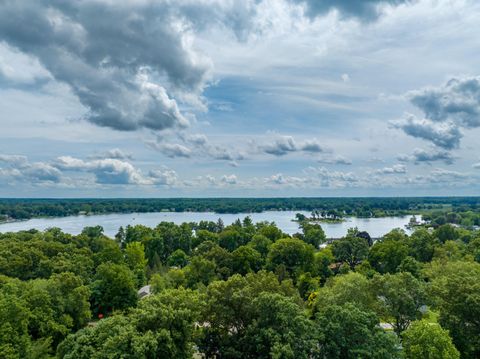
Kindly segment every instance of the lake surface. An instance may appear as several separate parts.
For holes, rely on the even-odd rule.
[[[39,218],[23,221],[0,224],[0,233],[11,232],[33,229],[44,230],[50,227],[57,227],[68,233],[76,235],[80,233],[84,227],[100,225],[104,228],[104,233],[108,236],[113,237],[121,226],[141,224],[152,227],[163,221],[173,222],[177,224],[185,222],[198,222],[202,220],[215,221],[221,218],[226,225],[233,223],[238,218],[242,219],[249,215],[254,222],[265,221],[274,222],[284,232],[291,234],[299,232],[298,223],[292,221],[297,213],[302,213],[308,217],[311,212],[293,211],[267,211],[260,213],[221,214],[210,212],[165,212],[117,214],[60,217],[52,218]],[[345,235],[349,228],[356,227],[362,231],[366,231],[373,237],[380,237],[395,228],[402,228],[409,232],[405,227],[411,216],[404,216],[400,217],[364,218],[349,217],[346,222],[336,223],[320,223],[328,238],[339,238]]]

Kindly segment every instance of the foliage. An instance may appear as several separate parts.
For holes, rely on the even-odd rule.
[[[327,278],[333,275],[333,271],[330,269],[330,265],[334,262],[334,257],[331,248],[327,247],[315,253],[314,257],[313,272],[314,273],[321,278],[321,282],[324,283]]]
[[[409,245],[410,255],[420,262],[428,262],[432,260],[434,252],[434,249],[437,243],[437,241],[434,236],[429,233],[427,229],[423,228],[419,228],[411,235],[408,241]]]
[[[385,239],[374,244],[369,253],[368,258],[370,263],[374,269],[381,273],[395,273],[400,265],[407,256],[408,252],[408,248],[406,244],[399,240],[389,239]]]
[[[326,215],[341,217],[356,214],[374,216],[423,209],[428,222],[409,236],[402,230],[393,230],[374,244],[368,233],[351,228],[344,238],[326,244],[320,224],[302,223],[303,231],[290,237],[270,222],[253,223],[249,217],[227,226],[221,221],[177,224],[162,221],[155,229],[139,225],[122,227],[113,240],[104,235],[101,226],[88,227],[78,235],[69,235],[56,228],[0,234],[0,349],[2,358],[50,359],[54,355],[67,358],[186,358],[202,356],[224,358],[355,358],[458,357],[452,345],[456,347],[462,358],[480,357],[479,327],[480,307],[480,232],[463,225],[478,223],[476,201],[450,199],[448,208],[435,201],[380,199],[339,200],[335,199],[250,200],[228,199],[224,208],[221,200],[209,202],[224,209],[234,203],[256,207],[277,204],[319,206],[311,209],[316,217]],[[157,203],[203,205],[202,200],[183,200],[168,202],[133,201],[121,208],[127,209],[133,202],[140,207]],[[433,326],[417,321],[428,306],[436,314]],[[153,294],[138,300],[137,289],[148,283]],[[392,324],[397,334],[383,330],[379,322]],[[395,338],[403,338],[403,350]],[[114,210],[123,203],[114,201]]]
[[[167,210],[179,212],[188,211],[194,211],[201,212],[214,211],[218,213],[237,213],[258,212],[271,210],[312,211],[328,211],[333,210],[350,216],[365,217],[400,215],[422,211],[426,211],[426,218],[442,218],[444,223],[449,220],[466,219],[478,225],[479,217],[473,214],[452,218],[448,218],[447,214],[441,211],[445,206],[450,206],[454,211],[476,209],[480,201],[478,197],[405,197],[401,198],[396,197],[392,198],[168,198],[146,199],[142,198],[118,199],[0,199],[0,214],[9,218],[21,219],[45,216],[60,216],[77,215],[81,213],[127,213],[156,212]],[[433,216],[431,212],[436,209],[440,210]]]
[[[352,304],[346,304],[342,306],[335,305],[327,306],[317,314],[315,322],[317,326],[318,334],[319,357],[332,359],[369,358],[397,358],[396,340],[394,336],[385,332],[378,327],[379,321],[374,312],[362,311]]]
[[[241,357],[270,358],[302,358],[306,359],[310,358],[315,348],[314,335],[314,326],[312,322],[307,319],[302,309],[295,300],[277,293],[270,293],[264,292],[254,299],[252,306],[252,316],[253,320],[246,325],[244,336],[240,340]]]
[[[0,286],[0,343],[1,353],[9,353],[6,357],[33,358],[36,352],[44,351],[47,353],[71,332],[79,329],[85,325],[90,318],[89,297],[89,291],[80,278],[71,273],[66,272],[54,275],[49,279],[38,279],[25,282],[4,277]]]
[[[375,276],[372,281],[373,294],[378,298],[378,312],[384,320],[392,325],[396,333],[400,334],[407,329],[411,322],[421,316],[420,308],[426,303],[426,295],[424,285],[421,281],[417,279],[407,272],[393,274],[386,274],[382,276]]]
[[[109,263],[104,263],[99,266],[93,282],[91,285],[92,295],[91,301],[95,314],[107,314],[115,310],[122,310],[134,306],[137,301],[137,294],[135,277],[132,271],[125,265]]]
[[[367,258],[369,249],[368,242],[365,238],[360,237],[352,235],[347,235],[346,237],[338,240],[335,240],[332,245],[332,251],[335,258],[338,261],[347,263],[352,269],[363,260]]]
[[[303,232],[301,239],[305,241],[306,243],[310,244],[316,248],[318,248],[320,244],[324,243],[326,240],[326,236],[322,228],[319,224],[311,224],[305,221],[300,223],[300,226]]]
[[[261,269],[262,263],[262,259],[260,253],[250,246],[241,246],[232,252],[232,269],[234,273],[238,273],[244,275],[250,272],[255,272]]]
[[[267,267],[275,272],[279,267],[283,267],[290,277],[295,278],[302,271],[307,271],[313,267],[314,251],[313,247],[298,239],[292,238],[287,238],[276,241],[271,247],[267,259]]]
[[[185,269],[185,273],[187,285],[192,288],[198,287],[199,284],[204,285],[208,285],[212,281],[217,278],[216,273],[216,267],[215,262],[198,256],[192,258],[191,262],[189,264]]]
[[[128,266],[133,272],[135,276],[136,280],[136,287],[140,287],[144,285],[146,281],[146,276],[147,260],[145,256],[145,249],[143,244],[138,242],[132,242],[128,243],[125,249],[125,261]]]
[[[436,324],[432,324],[422,320],[413,322],[409,328],[402,334],[404,353],[405,359],[415,359],[419,358],[432,359],[456,359],[460,358],[460,354],[453,344],[448,332]]]
[[[26,358],[29,354],[31,346],[31,339],[28,332],[29,311],[24,300],[21,299],[12,294],[6,293],[2,290],[0,294],[0,353],[3,353],[4,357],[9,359],[18,358]]]
[[[181,249],[177,249],[168,257],[167,262],[168,266],[181,267],[179,268],[186,266],[188,262],[188,257],[186,253],[182,250]]]
[[[243,350],[242,342],[247,334],[249,325],[253,325],[259,314],[255,301],[263,293],[274,293],[300,301],[298,296],[290,281],[279,282],[274,274],[263,271],[254,274],[250,273],[243,277],[237,274],[232,276],[226,281],[216,281],[209,285],[206,293],[207,301],[203,318],[208,325],[204,326],[204,333],[200,346],[203,352],[209,355],[220,354],[227,357],[238,356]]]
[[[437,262],[431,264],[426,273],[431,282],[429,289],[430,294],[434,307],[440,311],[439,323],[449,331],[455,345],[460,351],[463,358],[478,358],[480,355],[480,264],[474,262],[457,261],[445,263]]]
[[[158,295],[149,297],[140,302],[138,307],[126,315],[116,315],[100,321],[94,326],[87,327],[68,337],[58,348],[58,356],[65,359],[142,358],[191,358],[193,353],[193,346],[195,323],[200,312],[201,302],[199,294],[188,290],[181,289],[177,290],[167,290]]]
[[[318,290],[315,295],[316,299],[312,311],[314,313],[319,312],[323,307],[333,305],[343,305],[350,303],[363,310],[370,310],[375,307],[376,298],[370,289],[370,282],[364,275],[353,272],[347,274],[330,278],[323,287]]]

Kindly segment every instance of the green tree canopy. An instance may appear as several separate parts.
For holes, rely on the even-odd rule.
[[[342,305],[350,303],[365,311],[370,311],[375,308],[376,298],[370,289],[370,284],[368,279],[360,273],[351,272],[343,275],[338,275],[327,280],[326,284],[316,292],[316,299],[313,308],[313,313],[320,311],[322,307],[333,305]]]
[[[179,268],[186,266],[188,262],[188,257],[186,253],[182,250],[181,249],[177,249],[169,256],[167,260],[167,264],[170,266],[181,267]]]
[[[396,347],[396,340],[394,336],[383,331],[379,326],[379,321],[377,316],[373,312],[363,311],[352,304],[348,303],[343,306],[334,305],[330,306],[326,306],[317,314],[315,322],[317,330],[319,358],[339,359],[374,358],[390,359],[398,358],[398,353]]]
[[[298,275],[303,271],[307,271],[311,269],[313,265],[314,253],[313,247],[296,238],[284,238],[273,243],[268,254],[267,261],[268,268],[275,271],[278,266],[284,266],[289,274],[295,278]]]
[[[364,238],[351,235],[347,235],[346,237],[338,240],[335,240],[332,244],[332,250],[336,260],[342,262],[346,262],[352,269],[363,260],[367,258],[369,249],[368,241]]]
[[[464,358],[478,358],[480,355],[480,264],[473,262],[464,262],[457,261],[448,263],[434,262],[426,272],[431,283],[429,287],[430,298],[434,305],[440,312],[439,321],[443,328],[448,330],[453,340],[453,342]]]
[[[247,328],[257,319],[259,314],[254,302],[262,293],[275,293],[292,298],[296,301],[300,301],[298,293],[290,281],[279,282],[276,276],[269,272],[261,271],[257,273],[250,273],[243,277],[237,274],[233,275],[227,281],[215,281],[208,286],[206,294],[207,300],[203,320],[209,324],[204,326],[204,332],[201,343],[202,352],[208,355],[217,355],[229,357],[239,356],[243,349],[241,342],[245,336]]]
[[[320,224],[311,224],[306,221],[303,222],[301,222],[301,226],[303,233],[302,239],[307,243],[310,244],[316,248],[318,248],[320,244],[324,243],[326,240],[326,236]]]
[[[245,246],[241,246],[232,252],[232,266],[233,272],[238,273],[244,275],[250,272],[255,272],[261,269],[262,263],[262,258],[260,253],[250,246],[246,245]]]
[[[386,239],[375,243],[371,248],[368,257],[370,263],[379,273],[395,273],[402,262],[408,255],[408,247],[403,241],[390,239]]]
[[[306,359],[310,358],[315,349],[314,330],[313,323],[307,319],[302,309],[295,300],[277,293],[272,293],[264,292],[254,299],[252,306],[252,316],[253,320],[246,325],[244,336],[239,339],[240,357],[263,358],[277,358]]]
[[[374,294],[378,299],[378,311],[382,318],[384,320],[392,325],[396,333],[400,334],[407,329],[411,322],[421,316],[420,308],[426,304],[426,296],[424,284],[407,272],[402,272],[395,274],[376,275],[372,280],[372,289]]]
[[[109,313],[114,310],[122,310],[134,306],[137,301],[137,293],[136,282],[134,274],[126,265],[109,263],[105,263],[98,266],[94,281],[91,285],[92,295],[92,307],[95,313],[100,313],[104,314]]]
[[[460,354],[453,344],[447,330],[442,329],[438,324],[433,324],[423,320],[413,322],[409,328],[402,333],[404,355],[405,359],[460,359]]]
[[[423,262],[428,262],[432,260],[434,252],[434,249],[438,242],[433,235],[430,234],[427,229],[423,228],[419,228],[412,234],[408,240],[410,255],[417,259],[418,261]]]
[[[68,337],[58,348],[57,353],[60,358],[69,359],[146,358],[175,358],[184,359],[191,358],[193,354],[195,323],[198,320],[202,301],[197,293],[189,290],[180,289],[176,290],[166,290],[160,294],[148,297],[142,300],[137,308],[125,315],[118,314],[100,321],[95,325],[87,327]]]

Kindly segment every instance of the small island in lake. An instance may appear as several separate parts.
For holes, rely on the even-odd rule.
[[[297,213],[293,221],[301,223],[306,221],[309,222],[337,223],[345,222],[346,220],[341,213],[335,210],[327,210],[329,211],[321,210],[323,211],[316,210],[312,210],[310,218],[301,213]]]

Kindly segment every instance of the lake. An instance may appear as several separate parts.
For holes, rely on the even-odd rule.
[[[121,226],[141,224],[154,228],[159,222],[166,221],[178,224],[185,222],[198,222],[202,220],[215,221],[221,218],[226,225],[233,223],[236,219],[250,216],[254,222],[265,221],[274,221],[282,231],[291,234],[298,232],[298,224],[292,220],[297,212],[309,216],[310,212],[294,211],[267,211],[262,213],[222,214],[210,212],[162,212],[95,215],[85,215],[50,218],[37,218],[23,221],[0,224],[0,233],[32,229],[44,230],[50,227],[57,227],[70,234],[79,234],[84,227],[100,225],[104,228],[104,233],[108,236],[113,237]],[[336,223],[320,223],[328,238],[338,238],[344,236],[349,228],[356,227],[362,231],[366,231],[373,237],[380,237],[395,228],[402,228],[409,232],[405,227],[411,216],[403,216],[399,217],[365,218],[349,217],[346,222]]]

